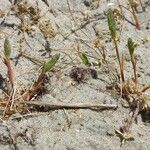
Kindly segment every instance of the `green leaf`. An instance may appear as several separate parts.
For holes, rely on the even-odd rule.
[[[56,55],[52,56],[52,58],[47,62],[43,65],[42,73],[44,74],[53,68],[57,62],[60,57],[60,54],[54,54]]]
[[[4,56],[7,58],[9,58],[11,53],[11,46],[9,41],[8,38],[5,38],[4,45]]]
[[[111,33],[112,38],[114,38],[115,40],[116,36],[116,24],[115,19],[113,13],[111,9],[109,9],[107,13],[107,20],[109,28],[109,29]]]
[[[133,56],[135,48],[137,47],[137,43],[136,45],[131,38],[128,38],[128,45],[127,43],[129,51],[131,58]]]
[[[87,56],[86,53],[82,53],[81,55],[81,59],[83,63],[83,64],[88,65],[89,65],[89,61]]]

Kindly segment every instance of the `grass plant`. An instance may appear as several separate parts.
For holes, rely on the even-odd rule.
[[[136,60],[134,56],[134,51],[137,46],[137,44],[135,44],[131,38],[128,38],[128,45],[127,43],[128,47],[128,48],[130,56],[131,62],[133,67],[134,77],[134,81],[136,85],[138,81],[137,80],[136,64]]]
[[[41,73],[40,74],[38,77],[38,78],[34,83],[30,90],[26,93],[24,97],[26,98],[24,99],[28,101],[30,100],[43,89],[44,84],[46,77],[46,73],[52,69],[55,65],[60,57],[60,54],[55,54],[55,55],[51,57],[53,58],[50,58],[47,62],[43,64]]]
[[[122,82],[123,84],[125,81],[123,69],[123,65],[122,63],[123,61],[121,59],[119,50],[118,46],[117,37],[117,32],[115,31],[117,31],[116,27],[116,23],[113,15],[113,12],[110,8],[107,13],[107,19],[109,28],[113,42],[115,47],[117,59],[118,59],[119,66],[120,70],[120,74]]]

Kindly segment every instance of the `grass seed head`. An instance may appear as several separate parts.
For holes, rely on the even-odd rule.
[[[113,12],[110,8],[107,13],[107,18],[109,29],[111,33],[112,38],[115,39],[116,37],[116,24],[115,19],[113,13]]]
[[[128,38],[128,45],[127,43],[128,47],[130,56],[133,57],[134,51],[137,46],[137,44],[133,42],[134,41],[130,38]]]

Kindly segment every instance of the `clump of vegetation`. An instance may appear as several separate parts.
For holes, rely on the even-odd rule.
[[[98,33],[95,31],[96,33],[96,40],[95,38],[93,45],[94,43],[94,48],[98,50],[100,53],[102,57],[102,60],[105,61],[106,61],[106,50],[101,40],[102,37],[99,37]]]
[[[29,91],[24,95],[24,99],[28,101],[30,100],[37,94],[42,90],[45,82],[46,77],[46,73],[52,69],[54,67],[58,60],[60,56],[60,54],[55,54],[57,55],[52,56],[48,62],[44,63],[43,68],[42,66],[42,70],[38,78],[33,85]]]
[[[137,68],[136,64],[137,64],[134,53],[137,46],[137,44],[135,44],[131,38],[128,38],[127,46],[128,46],[129,53],[132,66],[133,70],[133,78],[129,79],[125,79],[124,74],[124,59],[123,54],[121,58],[120,55],[117,41],[116,30],[116,25],[112,10],[110,9],[109,8],[107,15],[108,24],[112,39],[115,46],[116,53],[119,65],[121,80],[120,85],[122,85],[118,87],[122,93],[122,97],[126,98],[126,99],[129,104],[131,111],[133,111],[132,115],[125,121],[125,125],[118,130],[116,130],[117,135],[118,134],[122,141],[127,140],[131,140],[135,139],[131,136],[130,132],[130,128],[132,124],[135,120],[138,114],[144,111],[149,112],[150,112],[150,107],[148,104],[149,99],[150,101],[150,96],[144,93],[144,92],[150,88],[150,85],[147,85],[146,88],[141,86],[139,82],[138,84],[137,73]]]
[[[49,19],[42,19],[46,14],[48,11],[43,14],[40,12],[42,12],[40,8],[39,9],[39,4],[37,1],[34,5],[26,0],[24,0],[20,1],[14,2],[14,6],[13,4],[10,11],[18,20],[19,18],[20,23],[17,25],[15,25],[17,31],[20,39],[19,42],[20,46],[19,48],[20,54],[18,55],[23,56],[23,52],[25,51],[23,48],[23,44],[26,44],[31,50],[33,49],[30,45],[27,39],[27,37],[29,37],[34,38],[37,30],[41,32],[40,33],[43,37],[45,41],[45,44],[43,44],[44,49],[47,51],[47,49],[50,49],[48,44],[48,39],[51,38],[55,37],[58,33],[56,29],[53,25]],[[49,3],[45,3],[46,5]]]
[[[15,112],[18,106],[20,110],[20,102],[23,101],[29,101],[33,98],[40,92],[44,89],[44,86],[46,78],[46,73],[50,71],[55,65],[59,59],[60,58],[60,54],[56,54],[50,58],[47,62],[43,64],[41,72],[38,77],[38,79],[37,79],[29,90],[25,90],[25,92],[24,93],[20,95],[21,91],[19,92],[15,92],[20,90],[18,89],[17,88],[17,84],[14,76],[14,72],[10,58],[11,52],[11,45],[8,39],[7,37],[4,42],[4,54],[3,61],[7,68],[7,79],[8,77],[7,84],[7,92],[8,96],[5,97],[3,103],[2,101],[1,106],[5,107],[3,115],[4,118],[6,114],[9,115]],[[21,111],[23,111],[24,108],[23,107]],[[27,87],[26,89],[28,89]]]

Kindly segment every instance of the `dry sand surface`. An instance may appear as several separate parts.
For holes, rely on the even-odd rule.
[[[11,59],[15,74],[15,79],[17,83],[17,94],[30,88],[38,76],[42,63],[52,56],[58,53],[60,54],[60,58],[53,69],[47,73],[47,77],[45,85],[47,91],[39,96],[35,96],[30,102],[54,104],[65,104],[69,105],[76,104],[89,104],[96,105],[104,104],[110,106],[117,105],[117,110],[110,109],[102,111],[88,108],[80,109],[55,108],[51,110],[44,106],[34,109],[30,108],[26,114],[22,113],[16,108],[15,113],[11,113],[8,118],[2,118],[0,125],[0,150],[93,150],[150,150],[150,113],[148,113],[144,121],[140,113],[133,122],[130,131],[133,138],[127,138],[122,145],[121,142],[122,138],[115,133],[115,130],[119,130],[125,123],[125,119],[128,118],[131,111],[126,100],[121,97],[113,88],[109,88],[116,82],[116,68],[119,71],[118,63],[116,57],[114,46],[112,42],[108,27],[106,13],[109,7],[110,2],[106,0],[46,0],[31,0],[27,0],[27,7],[31,8],[31,13],[33,8],[38,7],[37,11],[41,17],[37,22],[32,24],[29,15],[24,17],[25,21],[21,22],[17,8],[17,4],[13,6],[14,2],[19,3],[20,0],[4,0],[0,0],[0,52],[2,56],[4,41],[6,36],[8,37],[12,47]],[[119,49],[124,54],[125,60],[125,73],[126,79],[131,78],[132,72],[132,67],[127,46],[127,40],[130,36],[138,45],[135,52],[137,60],[137,72],[140,85],[150,85],[150,0],[141,0],[145,11],[139,5],[137,15],[140,21],[141,30],[136,29],[131,11],[127,4],[129,0],[120,0],[124,17],[117,22],[118,31],[117,32],[120,38]],[[84,79],[80,82],[75,81],[69,76],[72,68],[76,68],[74,66],[86,69]],[[83,52],[87,53],[90,62],[94,64],[90,66],[84,66],[78,54]],[[5,83],[1,78],[0,85],[0,101],[3,101],[5,94]],[[5,80],[7,69],[0,58],[0,74]],[[102,50],[102,44],[105,50],[107,63],[105,63],[101,54]],[[112,9],[119,10],[118,3],[114,0]],[[100,45],[99,49],[94,47],[98,37],[100,41]],[[2,115],[4,108],[0,109]],[[23,55],[19,55],[22,51]],[[99,65],[93,65],[98,63],[99,61]]]

